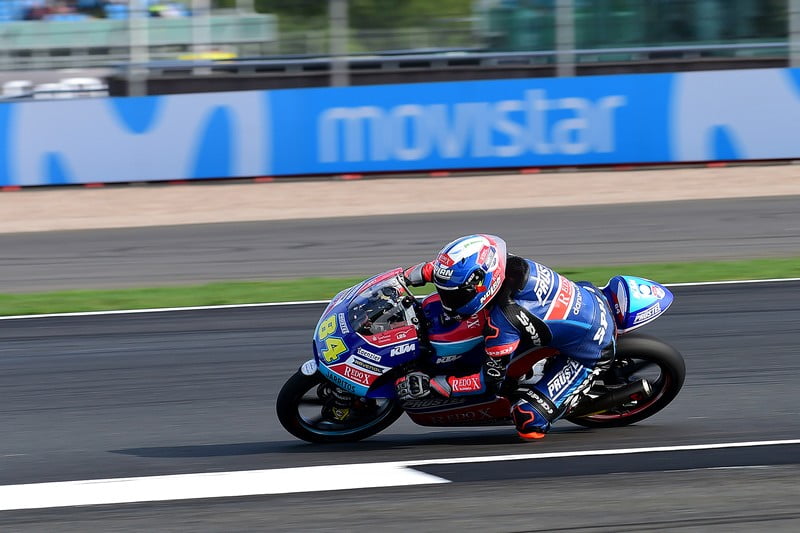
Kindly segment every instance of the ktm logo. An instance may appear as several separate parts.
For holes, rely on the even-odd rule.
[[[414,344],[408,343],[403,345],[397,346],[391,349],[390,356],[395,356],[415,351],[416,347]]]

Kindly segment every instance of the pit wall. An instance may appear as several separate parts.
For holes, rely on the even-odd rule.
[[[0,186],[19,186],[247,177],[496,168],[780,159],[800,159],[800,69],[761,69],[755,70],[415,84],[214,93],[146,97],[18,102],[0,104]]]

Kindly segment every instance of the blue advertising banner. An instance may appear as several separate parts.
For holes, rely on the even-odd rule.
[[[751,70],[547,79],[529,79],[214,93],[164,96],[0,103],[0,185],[38,185],[366,172],[726,160],[800,158],[800,69],[763,69]]]
[[[273,118],[281,130],[276,135],[276,153],[283,154],[274,167],[275,174],[381,171],[551,165],[572,165],[669,160],[667,137],[668,110],[667,105],[673,74],[640,76],[608,76],[585,78],[458,82],[360,87],[341,89],[308,89],[273,92]]]
[[[202,94],[129,98],[93,98],[77,100],[34,101],[0,105],[0,185],[44,185],[77,183],[149,181],[263,175],[271,173],[270,146],[269,92],[249,92]]]

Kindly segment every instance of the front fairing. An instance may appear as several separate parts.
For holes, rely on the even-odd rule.
[[[316,327],[313,339],[314,356],[318,363],[319,372],[335,385],[357,396],[381,398],[394,396],[394,384],[392,379],[382,379],[394,368],[405,365],[420,356],[421,348],[417,327],[419,322],[416,312],[416,301],[405,286],[401,278],[402,270],[396,269],[372,278],[337,295],[326,309]]]

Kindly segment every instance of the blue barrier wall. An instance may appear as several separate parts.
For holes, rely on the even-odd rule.
[[[31,185],[355,172],[725,160],[800,158],[800,69],[766,69],[756,70],[524,80],[456,82],[343,88],[325,88],[0,104],[0,185]]]

